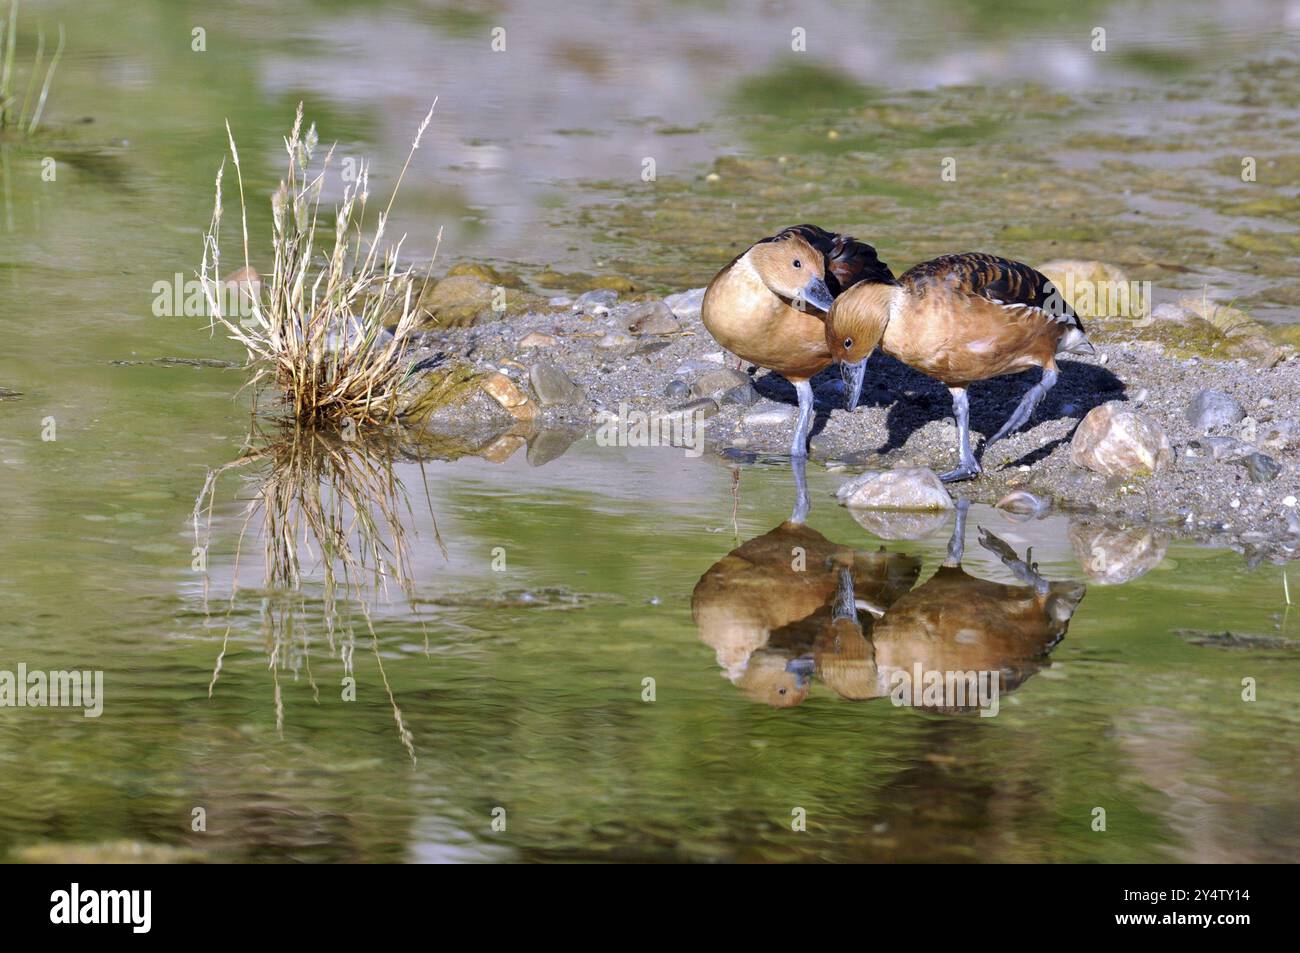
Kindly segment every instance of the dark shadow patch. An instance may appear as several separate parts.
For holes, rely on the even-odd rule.
[[[1030,466],[1050,456],[1058,447],[1069,442],[1077,428],[1077,423],[1069,434],[1051,441],[1023,455],[1019,458],[1010,460],[998,465],[997,469],[1002,470],[1022,466]]]
[[[943,384],[878,351],[869,361],[859,406],[888,408],[886,442],[875,452],[885,454],[904,446],[911,435],[931,422],[952,417],[951,396]],[[1027,426],[1046,420],[1070,417],[1080,420],[1093,408],[1109,401],[1126,399],[1125,384],[1105,367],[1062,359],[1058,364],[1060,371],[1058,382],[1043,399]],[[975,383],[969,389],[970,420],[973,442],[978,443],[995,433],[1010,416],[1025,394],[1040,378],[1040,370],[1031,370]],[[1060,442],[1056,441],[1049,445],[1053,450]],[[1044,454],[1032,458],[1041,460]]]

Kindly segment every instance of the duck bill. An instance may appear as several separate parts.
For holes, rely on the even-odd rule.
[[[834,299],[823,279],[814,277],[808,281],[799,294],[805,302],[823,312],[829,312]]]
[[[846,386],[846,409],[851,412],[856,408],[860,397],[866,370],[866,358],[856,363],[841,363],[841,374]]]
[[[785,671],[795,676],[797,686],[801,690],[805,687],[815,672],[815,659],[811,656],[802,656],[789,661],[785,667]]]

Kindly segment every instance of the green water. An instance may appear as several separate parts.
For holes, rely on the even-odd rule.
[[[881,5],[872,33],[886,37],[878,67],[790,66],[788,23],[737,4],[730,31],[704,4],[654,14],[631,4],[570,29],[523,5],[435,11],[416,5],[288,4],[271,14],[213,4],[50,4],[23,8],[19,62],[30,61],[37,22],[69,29],[42,137],[3,140],[0,386],[22,396],[0,402],[0,669],[94,669],[105,673],[102,716],[55,708],[0,708],[0,853],[28,860],[74,845],[140,844],[218,860],[677,859],[1284,860],[1300,846],[1296,651],[1265,640],[1234,648],[1195,644],[1176,629],[1294,638],[1300,617],[1285,605],[1283,566],[1247,568],[1238,554],[1145,540],[1150,571],[1118,586],[1097,583],[1065,517],[1020,523],[982,507],[971,511],[965,567],[972,577],[1023,585],[975,539],[980,525],[1036,560],[1045,578],[1088,582],[1062,641],[990,719],[845,700],[814,676],[803,704],[777,709],[752,698],[692,615],[699,579],[738,545],[774,530],[791,510],[790,473],[783,464],[739,467],[666,449],[614,450],[584,440],[544,467],[476,460],[396,464],[409,498],[412,598],[367,590],[331,614],[313,561],[300,595],[262,589],[264,535],[257,519],[243,533],[243,505],[269,471],[258,464],[228,472],[218,485],[205,573],[194,571],[192,511],[208,470],[238,458],[249,427],[239,370],[156,363],[157,358],[241,359],[234,343],[209,336],[199,318],[153,316],[154,283],[194,272],[228,117],[240,140],[249,194],[265,197],[281,164],[276,150],[299,98],[340,154],[370,157],[382,192],[434,93],[438,117],[412,168],[398,216],[412,255],[427,255],[445,226],[441,259],[629,274],[656,288],[705,280],[742,237],[792,219],[815,219],[875,238],[893,264],[969,243],[1016,255],[1102,257],[1133,266],[1138,276],[1194,284],[1149,262],[1205,260],[1211,277],[1276,321],[1295,320],[1285,278],[1294,259],[1295,61],[1276,62],[1289,34],[1256,9],[1249,28],[1228,29],[1194,10],[1163,45],[1112,26],[1116,64],[1075,83],[1028,65],[997,66],[1005,46],[982,4]],[[830,499],[843,477],[811,468],[812,527],[836,545],[919,557],[918,590],[944,560],[951,518],[916,540],[880,540]],[[1261,152],[1260,191],[1218,194],[1205,220],[1189,217],[1188,198],[1245,148]],[[1082,4],[1067,18],[1025,4],[1025,36],[1046,43],[1119,12]],[[1144,118],[1161,149],[1134,149],[1127,125],[1104,138],[1098,122],[1118,114]],[[1078,178],[1016,146],[1028,135],[1069,150]],[[931,165],[957,147],[961,193],[938,193]],[[961,177],[967,162],[1028,194],[1021,203]],[[830,42],[835,17],[809,14],[809,50]],[[503,16],[510,50],[493,60],[483,35]],[[1065,229],[1040,190],[1054,183],[1073,212]],[[926,19],[952,13],[952,35],[927,46]],[[654,190],[640,179],[642,156],[660,157]],[[253,201],[254,241],[267,232],[264,203]],[[191,50],[193,28],[206,28],[207,51]]]

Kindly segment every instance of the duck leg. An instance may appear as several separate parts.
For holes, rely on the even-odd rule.
[[[847,568],[841,567],[839,573],[839,582],[836,596],[833,606],[832,616],[833,620],[845,619],[858,622],[857,605],[851,571]]]
[[[812,423],[814,410],[814,396],[811,384],[808,380],[793,382],[797,394],[799,410],[790,452],[792,457],[808,457],[808,438]]]
[[[956,387],[950,389],[958,433],[959,451],[959,467],[939,476],[942,482],[954,482],[969,479],[981,473],[981,468],[972,451],[970,441],[968,395],[966,388]]]
[[[806,456],[796,456],[792,456],[792,468],[796,491],[796,500],[790,519],[792,523],[804,523],[810,510],[810,502],[806,479],[806,470],[807,460]]]
[[[1032,561],[1032,547],[1028,548],[1023,559],[1004,541],[983,527],[979,527],[979,541],[981,546],[996,556],[1017,578],[1031,586],[1039,595],[1046,595],[1050,590],[1050,583],[1038,572],[1038,564]]]
[[[949,542],[946,558],[943,565],[950,567],[956,567],[960,566],[964,553],[965,535],[965,528],[970,501],[965,499],[957,499],[955,503],[956,509],[956,518],[953,532]]]
[[[1044,367],[1039,382],[1029,389],[1009,419],[995,435],[987,440],[984,446],[985,451],[993,443],[1027,423],[1038,405],[1057,380],[1058,372],[1054,367]]]

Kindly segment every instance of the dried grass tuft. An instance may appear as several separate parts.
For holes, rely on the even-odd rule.
[[[243,263],[241,314],[227,314],[222,305],[231,276],[222,277],[223,163],[217,174],[213,217],[205,240],[200,280],[213,322],[245,347],[253,374],[250,383],[258,396],[270,389],[281,398],[290,418],[300,426],[385,427],[395,424],[412,398],[414,365],[410,355],[420,317],[416,305],[429,280],[429,270],[418,277],[412,268],[398,263],[402,240],[386,245],[385,234],[391,208],[412,158],[432,118],[436,99],[420,125],[393,191],[370,236],[363,227],[369,194],[369,166],[363,163],[330,218],[320,207],[322,186],[333,155],[332,146],[318,165],[312,163],[320,143],[314,125],[303,132],[303,108],[300,102],[290,135],[284,140],[288,170],[273,197],[272,271],[256,284],[246,280],[251,272],[247,212],[240,159],[234,137],[227,123],[229,147],[239,189]],[[318,229],[329,229],[323,250]]]

